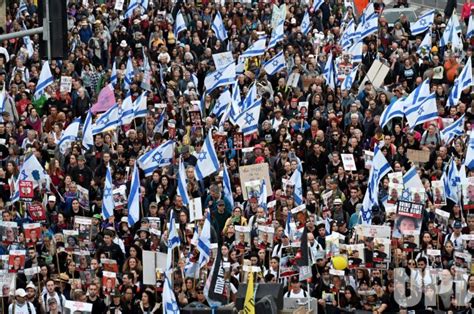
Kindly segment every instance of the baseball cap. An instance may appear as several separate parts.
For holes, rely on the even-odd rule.
[[[51,194],[48,198],[48,201],[55,202],[56,200],[56,196],[52,195]]]
[[[25,290],[22,288],[20,288],[15,291],[15,296],[24,297],[27,295]]]
[[[461,221],[457,220],[456,220],[453,225],[453,228],[458,229],[462,228],[462,224]]]
[[[342,204],[342,200],[339,198],[338,198],[334,200],[333,204],[336,205],[341,205]]]

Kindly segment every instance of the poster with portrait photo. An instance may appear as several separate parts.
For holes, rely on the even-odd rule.
[[[228,132],[215,132],[213,135],[214,142],[215,146],[217,152],[225,152],[228,150],[227,133]]]
[[[401,172],[393,172],[388,174],[389,182],[389,183],[402,184],[403,186],[403,173]]]
[[[462,185],[462,189],[463,199],[464,210],[468,211],[469,212],[473,212],[474,210],[474,177],[468,177],[467,179],[467,183]]]
[[[409,189],[410,195],[410,201],[420,204],[424,204],[426,199],[426,193],[425,189],[421,187],[422,188],[411,188]]]
[[[249,199],[252,198],[256,198],[258,199],[260,194],[261,180],[253,180],[251,181],[245,182],[244,185]]]
[[[41,224],[39,223],[30,223],[28,224],[23,224],[23,227],[25,235],[25,239],[28,246],[31,245],[36,245],[37,243],[42,241],[41,236],[42,236],[41,229]]]
[[[401,200],[397,202],[397,213],[395,221],[394,229],[392,234],[394,238],[401,238],[402,236],[413,235],[419,235],[421,230],[422,219],[423,205],[407,201],[401,201]]]
[[[2,242],[6,244],[10,244],[16,242],[18,238],[19,232],[17,222],[7,221],[1,221],[0,224],[0,230],[2,241]]]
[[[76,186],[77,186],[78,197],[79,203],[81,208],[87,211],[90,211],[89,192],[89,190],[77,184]]]
[[[65,243],[64,241],[66,251],[72,252],[73,251],[78,250],[80,249],[79,240],[79,231],[77,230],[63,230],[63,234],[65,239]]]
[[[64,314],[87,314],[92,313],[92,309],[93,305],[91,303],[74,301],[67,300],[65,301],[64,310]]]
[[[250,245],[251,237],[250,238],[251,227],[249,226],[240,226],[236,225],[234,226],[235,230],[235,243],[234,247],[240,252],[240,255],[242,255],[247,251],[250,249]]]
[[[5,271],[1,271],[0,274],[0,283],[1,287],[0,294],[1,297],[9,297],[11,293],[15,292],[16,284],[16,274],[12,273],[9,273]]]
[[[16,273],[23,270],[24,269],[26,252],[25,250],[10,250],[9,253],[9,259],[8,263],[9,267],[9,272],[14,273]]]
[[[388,262],[390,262],[390,255],[391,241],[390,239],[382,238],[375,238],[374,241],[374,246],[373,257],[374,265],[376,268],[380,268],[377,266],[383,266],[385,269],[387,261]]]
[[[300,116],[305,119],[306,117],[307,119],[308,115],[309,102],[305,101],[303,102],[299,102],[298,105],[298,109],[300,113]]]
[[[103,293],[106,295],[110,295],[110,293],[114,290],[116,283],[116,273],[107,271],[103,271],[102,284],[103,289]]]
[[[259,245],[262,247],[269,248],[273,247],[273,239],[275,231],[275,229],[273,226],[269,226],[259,225],[257,229],[258,233]]]
[[[191,124],[194,128],[198,128],[202,127],[202,121],[201,112],[198,110],[191,110],[193,111],[189,111],[189,113]]]
[[[346,245],[346,251],[348,258],[348,265],[349,269],[354,269],[360,267],[360,266],[365,264],[364,244],[352,244],[350,245]]]
[[[331,234],[325,237],[326,249],[326,254],[327,256],[331,256],[338,255],[340,251],[340,244],[341,236],[342,235],[337,232],[332,232]]]
[[[78,231],[79,240],[90,239],[91,235],[92,219],[91,217],[78,216],[74,216],[74,229]]]
[[[122,185],[117,188],[113,190],[113,196],[114,208],[119,211],[125,207],[123,206],[127,206],[127,201],[126,186],[124,185]]]
[[[434,205],[439,205],[443,206],[446,205],[446,195],[444,187],[444,183],[441,181],[432,181],[432,185],[431,190],[432,188],[433,201]]]
[[[296,262],[296,254],[298,250],[298,248],[290,246],[286,247],[281,248],[280,268],[280,278],[290,277],[299,273],[299,268]]]
[[[397,202],[401,197],[403,190],[403,184],[389,182],[389,193],[387,203],[392,204],[396,204]]]
[[[8,267],[9,255],[0,255],[0,270],[8,270]]]

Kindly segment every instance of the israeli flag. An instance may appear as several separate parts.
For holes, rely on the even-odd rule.
[[[119,109],[119,121],[121,125],[126,125],[130,124],[133,120],[134,114],[134,108],[133,104],[132,97],[131,95],[128,95],[123,101],[120,108]]]
[[[410,24],[411,34],[412,35],[417,35],[422,33],[429,29],[433,23],[435,12],[435,10],[429,10],[429,11],[425,13],[420,17],[418,19],[416,22]]]
[[[196,178],[199,180],[203,180],[203,179],[217,171],[218,171],[219,167],[219,163],[217,155],[215,150],[213,141],[212,136],[212,129],[210,129],[199,154],[197,158],[197,163],[195,169]]]
[[[250,87],[244,100],[242,101],[241,108],[242,111],[246,110],[251,107],[258,102],[261,102],[261,98],[259,96],[257,92],[257,88],[256,83],[255,81],[252,85],[252,87]]]
[[[174,216],[174,212],[175,211],[171,210],[170,217],[170,221],[168,225],[169,234],[168,235],[168,243],[167,243],[169,248],[173,249],[181,245],[180,237],[176,228],[176,224]]]
[[[48,61],[45,61],[43,64],[39,79],[35,90],[34,97],[36,99],[37,99],[42,95],[44,94],[46,88],[54,82],[54,79],[52,75]]]
[[[133,104],[133,119],[137,118],[146,117],[148,112],[147,105],[147,92],[143,92],[143,93],[139,95]]]
[[[49,190],[50,183],[51,181],[50,177],[43,167],[34,154],[30,154],[24,161],[20,168],[20,171],[17,179],[14,184],[14,192],[11,197],[11,202],[13,203],[19,200],[19,181],[33,181],[33,187],[35,188],[44,183],[46,184],[46,188]]]
[[[24,42],[28,53],[28,57],[30,58],[32,57],[34,53],[34,49],[33,44],[29,36],[24,36],[23,39]]]
[[[218,87],[234,83],[236,75],[236,67],[233,61],[226,66],[211,73],[206,76],[204,83],[207,93],[211,92]]]
[[[464,115],[462,115],[462,116],[450,125],[441,131],[441,137],[444,141],[446,145],[447,144],[451,142],[456,136],[460,136],[464,134]]]
[[[187,29],[185,21],[181,11],[178,11],[175,22],[174,29],[174,35],[176,40],[178,40],[179,33]]]
[[[369,179],[367,189],[363,201],[363,205],[360,212],[363,224],[370,224],[372,217],[372,210],[373,206],[378,205],[378,197],[379,185],[380,181],[388,172],[392,171],[392,169],[381,151],[377,145],[375,148],[373,161],[371,169],[369,175]]]
[[[72,142],[76,141],[78,134],[81,121],[81,118],[76,118],[65,130],[62,135],[60,139],[58,144],[60,151],[63,155],[66,153],[68,147]]]
[[[212,113],[217,117],[219,117],[223,114],[226,109],[227,105],[232,102],[231,94],[230,90],[227,88],[220,96],[216,101],[214,105]]]
[[[263,209],[267,210],[267,197],[268,199],[267,193],[266,184],[264,179],[261,180],[260,191],[258,201],[258,206],[263,208]]]
[[[375,3],[371,2],[365,7],[361,16],[361,22],[362,24],[365,23],[365,22],[376,14],[374,4]]]
[[[474,169],[474,133],[473,131],[470,135],[464,163],[465,166],[470,169]]]
[[[268,45],[267,50],[272,48],[274,47],[280,42],[284,40],[284,24],[285,20],[283,19],[281,19],[279,23],[277,25],[272,31],[271,36],[271,38]]]
[[[171,164],[172,160],[174,156],[174,140],[169,140],[154,149],[149,151],[138,158],[137,162],[140,167],[144,171],[145,177],[152,175],[154,170]]]
[[[249,47],[242,53],[240,57],[244,58],[255,57],[263,55],[266,50],[266,37],[264,36],[258,39]]]
[[[232,87],[232,100],[230,109],[229,114],[229,118],[232,123],[235,124],[236,120],[240,114],[241,112],[241,106],[240,108],[241,100],[240,88],[237,80],[235,82]]]
[[[375,13],[369,17],[362,23],[359,24],[357,30],[360,34],[360,39],[364,39],[366,37],[371,35],[376,32],[377,32],[378,28],[378,15]]]
[[[205,221],[200,236],[198,240],[197,248],[200,253],[198,263],[202,269],[209,261],[210,260],[211,246],[211,225],[210,216],[207,212]]]
[[[471,62],[471,58],[468,58],[468,60],[463,68],[463,69],[458,78],[457,77],[448,97],[446,105],[448,107],[456,106],[461,96],[463,90],[469,88],[473,85],[472,72]]]
[[[189,202],[189,198],[187,190],[187,186],[186,171],[182,160],[181,157],[179,162],[178,179],[178,184],[177,193],[182,199],[183,204],[188,207]]]
[[[468,27],[467,30],[466,34],[466,38],[468,38],[468,39],[474,36],[474,17],[471,15],[469,19]]]
[[[23,12],[27,12],[28,10],[28,8],[26,2],[24,0],[20,0],[20,4],[17,12],[16,19],[17,19],[21,16]]]
[[[234,207],[234,201],[232,191],[232,185],[229,174],[228,172],[226,163],[224,161],[223,170],[223,183],[224,197],[231,205],[233,209]]]
[[[258,126],[260,115],[261,101],[257,101],[249,108],[238,115],[235,124],[239,126],[244,135],[248,135],[258,131]]]
[[[334,90],[335,90],[336,86],[336,73],[333,59],[333,55],[332,52],[329,52],[328,58],[325,65],[323,72],[323,75],[326,81],[326,84]]]
[[[94,135],[115,129],[119,124],[119,111],[118,106],[119,105],[115,104],[110,108],[97,119],[95,123],[92,127],[92,135]]]
[[[319,8],[324,2],[324,0],[314,0],[313,2],[312,9],[313,7],[313,12],[314,12],[319,9]]]
[[[6,84],[3,84],[3,87],[1,92],[0,93],[0,114],[4,112],[5,112],[5,105],[8,95],[7,97],[6,88]],[[0,121],[3,121],[3,118],[0,117]]]
[[[311,23],[309,13],[306,9],[305,14],[301,23],[301,31],[305,36],[310,32],[311,28]]]
[[[299,205],[303,204],[303,195],[302,182],[301,171],[297,168],[293,173],[289,180],[294,186],[294,194],[293,194],[295,205]]]
[[[113,186],[110,168],[108,165],[106,168],[106,176],[105,180],[103,197],[102,206],[102,214],[105,219],[107,219],[113,215],[115,206],[113,198]]]
[[[274,57],[263,64],[263,67],[265,71],[268,75],[274,75],[286,67],[286,64],[284,54],[282,49],[279,53],[274,56]]]
[[[411,117],[413,118],[408,121],[412,129],[417,125],[430,121],[438,117],[438,111],[436,101],[436,94],[434,91],[432,94],[416,106],[417,109]]]
[[[422,188],[423,184],[417,172],[417,168],[413,166],[404,174],[403,179],[404,188],[406,189],[415,188]]]
[[[357,66],[352,69],[351,73],[347,75],[346,76],[341,86],[341,90],[349,90],[351,89],[354,82],[355,82],[358,70],[358,66]]]
[[[362,48],[363,44],[362,40],[355,42],[348,52],[352,57],[352,62],[355,63],[361,63],[362,61]]]
[[[432,42],[432,37],[431,32],[427,32],[419,46],[417,50],[417,54],[424,56],[425,55],[429,55],[430,50],[431,52]]]
[[[162,294],[163,302],[163,309],[164,309],[163,313],[176,314],[180,314],[179,306],[178,306],[174,292],[167,274],[165,274],[165,280]]]
[[[133,172],[132,177],[129,195],[128,202],[128,223],[130,227],[133,227],[136,222],[138,222],[140,215],[140,180],[139,175],[138,166],[139,165],[135,164]]]
[[[456,163],[455,162],[454,157],[451,157],[451,158],[447,172],[443,173],[444,180],[444,184],[446,195],[446,197],[450,199],[455,203],[457,204],[459,201],[458,190],[458,186],[461,182],[459,174]]]
[[[287,217],[285,225],[284,233],[290,240],[292,237],[291,219],[292,218],[291,211],[288,211]]]
[[[389,104],[384,110],[380,118],[380,126],[383,128],[387,125],[390,120],[397,117],[403,118],[404,116],[404,98],[398,98],[393,104]]]
[[[134,78],[134,70],[131,56],[129,56],[127,61],[125,73],[124,78],[124,88],[125,90],[129,90]]]
[[[112,67],[111,74],[109,81],[113,86],[117,84],[118,77],[117,75],[116,62],[115,59]]]
[[[427,79],[410,93],[404,101],[404,112],[406,117],[408,121],[413,123],[417,116],[416,112],[419,108],[419,106],[431,93],[429,80]]]
[[[449,20],[444,31],[442,36],[441,36],[439,45],[442,47],[448,45],[446,44],[451,43],[454,47],[458,47],[459,45],[459,38],[458,33],[461,32],[461,29],[457,15],[454,14]]]
[[[215,17],[211,27],[216,36],[219,41],[223,42],[228,38],[226,29],[225,28],[224,23],[222,19],[221,15],[219,11],[217,11],[217,13]]]
[[[89,110],[86,117],[85,122],[83,126],[82,133],[82,146],[87,150],[89,150],[94,144],[94,140],[92,131],[93,127],[92,120],[92,115],[91,110]]]
[[[124,13],[124,18],[126,18],[128,19],[132,17],[135,9],[140,7],[140,6],[146,11],[148,7],[148,0],[131,0],[129,4],[129,5]]]
[[[353,39],[355,38],[354,36],[356,32],[354,19],[352,19],[347,25],[340,39],[339,43],[341,46],[343,50],[348,50],[352,45]]]

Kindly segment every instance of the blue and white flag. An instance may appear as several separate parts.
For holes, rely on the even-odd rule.
[[[418,19],[416,22],[410,24],[411,34],[412,35],[417,35],[422,33],[429,29],[433,23],[435,14],[435,10],[429,10],[429,11],[425,13],[420,17]]]
[[[286,67],[285,57],[283,52],[285,52],[282,50],[271,59],[264,63],[263,67],[265,71],[268,75],[274,75]]]
[[[82,133],[82,146],[87,150],[88,150],[94,145],[94,141],[92,129],[93,129],[92,119],[92,115],[91,110],[89,110],[86,117],[85,122],[83,126]]]
[[[21,16],[23,12],[27,12],[28,10],[27,4],[26,4],[25,0],[20,0],[20,2],[16,17],[17,20],[20,16]]]
[[[352,57],[352,63],[361,63],[362,61],[362,50],[363,44],[362,40],[355,42],[352,46],[348,51],[348,52]]]
[[[456,14],[453,14],[449,20],[444,31],[442,36],[441,36],[439,44],[441,47],[445,46],[449,43],[451,43],[453,47],[459,47],[460,42],[459,44],[460,39],[458,33],[461,32],[461,27],[458,18]],[[462,47],[462,43],[461,41],[461,45]]]
[[[258,206],[263,208],[266,212],[267,208],[267,198],[268,198],[265,180],[263,179],[262,178],[261,182],[258,201]]]
[[[235,124],[236,119],[237,119],[241,112],[241,108],[240,105],[242,100],[241,99],[240,89],[237,79],[234,84],[232,86],[232,100],[229,114],[229,118],[232,123]]]
[[[438,111],[436,101],[436,94],[434,91],[432,94],[417,105],[417,109],[412,117],[415,119],[408,120],[409,125],[411,129],[418,125],[432,120],[438,118]]]
[[[279,23],[277,25],[272,31],[271,36],[271,38],[267,47],[267,50],[272,48],[274,47],[280,42],[284,40],[284,24],[285,20],[283,19],[281,19]]]
[[[462,116],[447,127],[440,132],[441,134],[441,139],[445,141],[443,142],[446,144],[450,143],[456,136],[460,136],[464,134],[464,113]]]
[[[260,38],[256,40],[253,44],[244,51],[241,55],[242,58],[256,57],[264,54],[266,50],[266,37],[260,37]]]
[[[128,223],[130,227],[133,227],[135,223],[139,221],[140,215],[140,180],[139,175],[138,166],[135,162],[135,164],[132,176],[131,183],[128,200]]]
[[[29,36],[24,36],[23,39],[24,43],[28,53],[28,57],[30,58],[32,57],[34,53],[34,49],[33,44]]]
[[[223,42],[228,38],[226,29],[220,13],[218,10],[217,13],[213,21],[211,28],[219,41]]]
[[[365,8],[364,9],[360,18],[360,22],[361,24],[365,23],[365,22],[376,14],[374,4],[373,2],[369,2]]]
[[[428,56],[430,51],[431,51],[432,45],[432,36],[431,32],[427,32],[419,46],[416,53],[422,56]]]
[[[208,176],[219,170],[219,163],[217,155],[215,150],[213,141],[212,136],[212,129],[210,129],[199,154],[197,158],[197,163],[195,168],[195,172],[197,180],[202,180]]]
[[[235,124],[240,126],[240,131],[245,135],[248,135],[258,131],[258,125],[260,117],[261,101],[256,101],[251,107],[246,110],[241,112],[237,117],[235,123]]]
[[[260,98],[257,91],[257,87],[256,80],[249,89],[248,89],[246,97],[244,99],[241,104],[241,110],[244,111],[253,106],[258,102],[261,102],[261,96]]]
[[[133,104],[133,119],[137,118],[146,117],[148,112],[147,103],[147,92],[144,92],[138,96],[135,100]]]
[[[339,43],[341,46],[343,50],[348,50],[352,45],[354,38],[355,40],[355,35],[356,31],[354,19],[352,19],[347,25],[339,41]]]
[[[289,180],[294,186],[294,194],[293,194],[295,205],[299,205],[303,204],[303,198],[302,179],[301,172],[298,168],[293,173]]]
[[[468,38],[468,39],[474,36],[474,16],[470,15],[468,26],[466,34],[466,38]]]
[[[168,232],[169,230],[168,237],[168,242],[167,244],[169,248],[173,249],[181,245],[180,237],[176,228],[176,224],[174,216],[174,212],[175,211],[171,210],[170,215],[170,221],[168,225]]]
[[[383,128],[387,125],[390,120],[397,117],[402,118],[404,117],[404,98],[398,98],[393,104],[389,104],[384,110],[380,118],[380,126]]]
[[[141,7],[145,13],[148,7],[148,0],[131,0],[123,16],[128,19],[132,17],[135,9]]]
[[[455,162],[454,157],[452,157],[446,172],[444,172],[442,177],[446,194],[446,197],[450,199],[455,203],[457,204],[459,201],[458,190],[458,186],[459,186],[461,182],[456,163]]]
[[[471,58],[469,58],[459,76],[455,81],[453,86],[449,94],[446,105],[448,107],[456,106],[461,96],[463,90],[470,88],[473,84],[471,62]]]
[[[37,99],[42,95],[44,94],[46,87],[47,87],[53,83],[54,81],[48,61],[45,61],[43,64],[39,79],[35,90],[34,97],[36,99]]]
[[[92,128],[92,135],[94,135],[105,132],[110,130],[114,130],[119,124],[119,109],[117,104],[115,104],[99,117],[93,125]]]
[[[319,8],[324,2],[324,0],[314,0],[312,6],[313,12],[314,12],[319,9]]]
[[[174,140],[169,140],[152,150],[144,154],[137,159],[137,163],[144,172],[145,176],[147,177],[153,174],[154,170],[171,164],[172,160],[174,156]]]
[[[229,174],[228,172],[226,163],[224,161],[223,170],[223,185],[224,197],[231,205],[233,209],[234,207],[234,201],[232,191],[232,185]]]
[[[130,124],[133,120],[134,116],[134,108],[133,104],[132,97],[131,95],[128,95],[122,102],[121,106],[119,108],[119,121],[120,125],[126,125]]]
[[[180,314],[180,312],[178,304],[175,297],[174,291],[171,285],[171,283],[168,277],[168,274],[165,274],[165,280],[163,288],[162,296],[163,302],[163,313],[170,314]]]
[[[366,37],[371,35],[376,32],[377,32],[378,28],[378,14],[374,13],[363,22],[360,23],[357,28],[357,32],[360,33],[360,39],[364,39]]]
[[[357,66],[353,68],[351,72],[347,75],[342,83],[341,88],[341,90],[349,90],[351,89],[354,82],[355,82],[358,70],[358,66]]]
[[[189,197],[187,189],[187,185],[186,172],[182,159],[180,157],[178,174],[177,185],[178,185],[177,189],[177,193],[182,199],[183,205],[188,206],[190,198]]]
[[[236,80],[236,67],[233,61],[226,66],[213,72],[209,74],[205,77],[204,86],[205,84],[206,92],[208,93],[212,92],[215,88],[226,85],[234,83]]]
[[[102,206],[102,214],[105,219],[107,219],[113,215],[115,206],[113,196],[113,186],[111,173],[110,168],[108,165],[106,168],[106,175],[104,187]]]
[[[410,123],[410,121],[414,122],[417,116],[416,112],[418,109],[420,104],[429,96],[431,92],[429,79],[427,79],[417,87],[408,95],[404,101],[404,113]]]
[[[210,214],[208,213],[207,212],[206,217],[200,236],[198,240],[197,248],[200,253],[199,257],[199,261],[198,264],[199,264],[201,268],[206,265],[209,261],[210,260],[211,246],[211,227]]]
[[[73,142],[76,141],[78,134],[81,121],[81,118],[76,118],[65,130],[62,135],[58,143],[58,144],[61,154],[65,154],[69,145]]]
[[[111,72],[111,75],[109,81],[114,87],[117,82],[118,78],[117,74],[116,61],[114,60]]]
[[[326,81],[326,84],[334,90],[335,90],[336,86],[336,74],[335,67],[333,59],[333,55],[330,51],[323,71],[323,75]]]
[[[124,78],[124,88],[125,90],[129,90],[132,83],[134,79],[134,70],[131,56],[129,56],[127,61]]]
[[[369,175],[369,179],[367,189],[363,201],[363,205],[361,209],[361,219],[363,224],[371,224],[373,206],[378,205],[378,197],[379,185],[380,181],[386,174],[392,170],[392,169],[381,151],[377,145],[375,148],[373,161],[371,169]]]
[[[311,23],[309,14],[308,10],[306,10],[302,21],[301,24],[301,31],[305,36],[310,32],[311,28]]]
[[[217,117],[220,117],[224,112],[228,104],[232,101],[230,89],[226,88],[221,94],[219,98],[216,101],[214,105],[212,113]]]
[[[292,211],[288,211],[287,217],[285,225],[284,233],[290,240],[292,237],[291,218],[292,217],[291,212]]]
[[[0,93],[0,121],[3,121],[3,119],[1,116],[2,113],[5,112],[5,104],[7,100],[8,96],[6,92],[6,84],[3,84],[3,87],[1,92]]]
[[[470,135],[464,163],[465,166],[471,170],[472,169],[474,169],[474,133],[473,131]]]
[[[403,179],[403,184],[405,189],[418,188],[423,188],[423,184],[418,174],[416,167],[413,166],[404,174]]]
[[[176,40],[178,40],[179,33],[187,29],[186,24],[186,23],[182,14],[181,11],[177,11],[179,12],[177,13],[174,27],[174,35]]]
[[[30,154],[24,161],[20,168],[20,171],[17,179],[14,184],[14,192],[11,197],[11,203],[21,200],[19,198],[19,181],[32,181],[35,188],[45,183],[47,189],[49,190],[51,181],[51,179],[49,175],[38,160],[34,154]]]

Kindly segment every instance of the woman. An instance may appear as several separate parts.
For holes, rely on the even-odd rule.
[[[147,314],[160,313],[162,312],[160,304],[155,302],[154,294],[148,290],[145,290],[143,293],[140,301],[136,307],[134,313],[139,314]]]
[[[125,262],[122,268],[122,272],[125,273],[134,270],[141,276],[142,276],[142,273],[143,269],[141,263],[137,258],[133,257],[129,257]],[[140,278],[137,279],[140,280]]]
[[[351,285],[347,285],[344,291],[344,297],[340,299],[340,303],[339,307],[342,313],[349,312],[353,312],[356,310],[361,310],[362,306],[361,305],[361,301],[353,287]]]
[[[450,239],[448,240],[442,248],[441,256],[442,262],[444,268],[447,268],[450,262],[453,261],[454,257],[454,246]]]
[[[242,216],[242,209],[239,207],[235,207],[233,211],[233,212],[232,216],[228,218],[225,224],[223,231],[224,234],[226,234],[227,228],[231,225],[247,226],[247,220],[246,218]]]
[[[49,164],[50,166],[48,171],[51,178],[51,183],[52,181],[53,185],[57,187],[63,183],[65,176],[64,171],[62,171],[59,161],[60,160],[55,159],[51,159]]]

